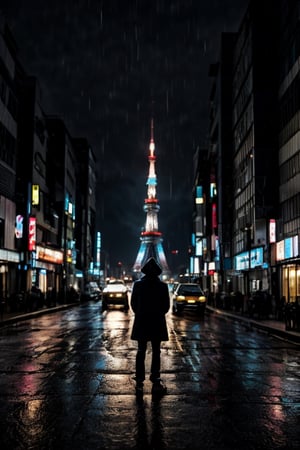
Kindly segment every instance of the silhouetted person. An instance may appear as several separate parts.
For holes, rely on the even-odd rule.
[[[145,360],[147,344],[150,340],[152,348],[152,355],[150,380],[153,384],[152,393],[162,394],[166,393],[166,389],[160,378],[160,353],[161,341],[166,341],[169,339],[165,316],[170,307],[170,303],[169,292],[167,284],[160,280],[159,275],[163,272],[154,258],[150,258],[140,270],[145,274],[142,278],[134,283],[131,296],[131,307],[135,315],[131,337],[131,339],[138,341],[138,348],[136,356],[136,393],[143,392],[143,383],[145,379]]]

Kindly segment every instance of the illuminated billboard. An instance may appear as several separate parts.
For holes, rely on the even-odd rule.
[[[251,269],[256,268],[254,267],[264,266],[263,257],[263,247],[257,247],[259,248],[251,249],[250,253],[250,257],[251,261],[250,266]],[[238,254],[240,255],[235,256],[235,269],[238,270],[249,270],[249,251]]]
[[[281,260],[297,257],[299,256],[299,242],[298,235],[295,235],[295,236],[287,238],[276,243],[276,261],[283,261]]]
[[[59,250],[44,247],[37,245],[36,250],[36,259],[41,260],[52,263],[61,264],[63,263],[63,252]]]

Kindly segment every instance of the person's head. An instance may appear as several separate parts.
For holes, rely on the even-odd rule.
[[[157,262],[153,257],[150,257],[141,269],[141,270],[145,275],[152,276],[159,276],[162,272],[162,270],[160,266]]]

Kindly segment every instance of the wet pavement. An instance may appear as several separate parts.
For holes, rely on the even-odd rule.
[[[208,305],[206,310],[222,318],[235,320],[240,322],[251,328],[256,328],[266,332],[266,333],[289,340],[296,343],[300,343],[300,331],[296,330],[287,330],[284,321],[276,320],[271,318],[265,319],[258,319],[250,318],[245,314],[230,311],[223,309],[219,309]],[[69,309],[69,308],[82,305],[77,302],[70,304],[63,304],[51,307],[52,308],[43,308],[36,311],[25,313],[21,311],[17,312],[5,312],[0,315],[0,327],[30,318],[37,317],[47,313],[52,313],[61,310]]]
[[[83,305],[63,305],[52,312],[40,311],[18,320],[8,316],[0,329],[0,365],[1,369],[0,388],[0,425],[1,449],[175,449],[231,450],[240,449],[295,449],[300,447],[299,430],[300,397],[299,346],[289,335],[277,334],[259,320],[260,327],[243,321],[241,317],[233,318],[216,310],[208,310],[204,320],[189,313],[179,317],[169,313],[167,319],[171,339],[162,345],[162,377],[168,388],[167,396],[156,398],[151,395],[151,383],[147,379],[143,395],[136,398],[133,380],[136,344],[129,338],[133,315],[119,310],[109,310],[102,314],[100,304],[90,302]]]
[[[283,338],[291,341],[296,343],[300,343],[300,331],[296,330],[287,330],[284,321],[276,320],[271,318],[265,319],[260,319],[250,318],[245,314],[234,312],[229,311],[208,306],[207,309],[212,313],[217,315],[221,318],[234,320],[238,321],[242,323],[249,328],[255,328],[265,332],[271,335]]]

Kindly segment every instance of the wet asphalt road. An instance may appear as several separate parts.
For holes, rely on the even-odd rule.
[[[176,449],[253,450],[300,449],[299,425],[300,409],[300,395],[299,346],[267,335],[230,320],[223,320],[207,314],[203,320],[189,312],[180,317],[168,314],[170,340],[162,345],[162,377],[168,388],[168,394],[160,399],[152,398],[150,381],[146,380],[143,398],[136,398],[133,379],[135,362],[136,342],[129,340],[133,316],[131,312],[126,313],[121,310],[111,310],[101,313],[101,302],[85,304],[7,326],[0,329],[0,405],[1,449],[70,449],[74,450],[121,449]],[[147,368],[150,362],[150,352],[147,356]]]

